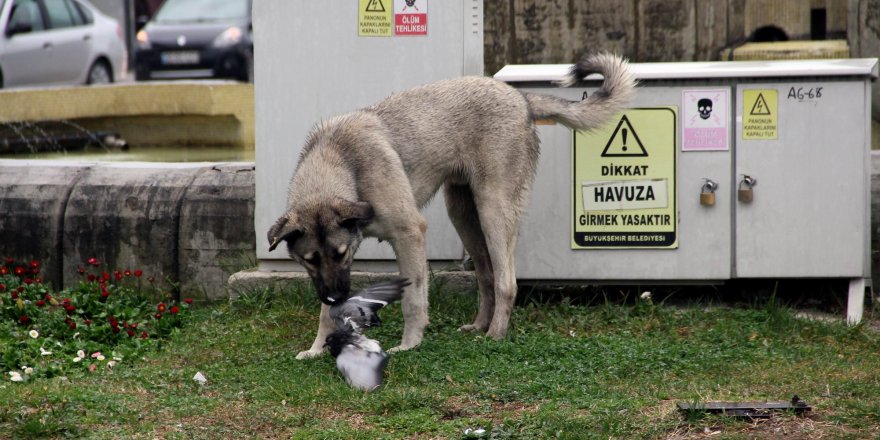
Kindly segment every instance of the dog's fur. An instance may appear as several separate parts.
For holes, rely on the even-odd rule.
[[[517,289],[513,263],[519,218],[535,174],[540,146],[534,122],[538,119],[550,119],[580,130],[598,128],[625,107],[634,93],[635,82],[624,59],[603,53],[585,58],[574,66],[562,86],[573,85],[593,71],[603,74],[605,80],[599,90],[578,103],[550,96],[522,93],[507,84],[487,77],[466,77],[438,82],[396,93],[376,105],[336,117],[319,124],[309,136],[290,184],[287,211],[268,232],[271,251],[283,240],[291,257],[305,267],[313,280],[322,306],[318,335],[310,350],[299,353],[298,359],[322,354],[325,339],[333,330],[327,307],[348,298],[351,261],[364,235],[389,241],[396,255],[401,276],[412,281],[403,296],[404,332],[401,344],[393,350],[407,350],[419,345],[428,322],[427,267],[425,244],[426,222],[419,210],[443,187],[449,216],[474,264],[480,292],[479,310],[473,323],[463,326],[462,330],[480,330],[497,339],[505,336]]]

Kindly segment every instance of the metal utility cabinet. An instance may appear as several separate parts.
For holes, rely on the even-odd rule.
[[[397,91],[430,82],[467,75],[483,75],[483,0],[453,0],[440,2],[424,0],[359,0],[355,1],[256,1],[253,8],[256,55],[255,75],[256,183],[255,223],[259,268],[265,271],[301,271],[283,249],[269,252],[265,234],[286,208],[288,186],[307,136],[315,124],[334,116],[369,106]],[[460,260],[464,251],[448,218],[441,194],[423,211],[431,226],[428,233],[428,257],[433,260]],[[359,269],[397,270],[391,247],[372,238],[363,244],[356,255]]]
[[[574,133],[562,125],[539,124],[542,154],[529,205],[522,221],[517,257],[517,278],[529,280],[664,281],[701,281],[743,278],[849,278],[848,321],[859,322],[870,273],[870,82],[878,77],[877,59],[754,62],[660,63],[631,65],[640,83],[634,104],[604,128],[590,133]],[[494,76],[526,92],[549,94],[580,101],[597,89],[599,76],[564,90],[552,83],[565,75],[570,65],[510,65]]]

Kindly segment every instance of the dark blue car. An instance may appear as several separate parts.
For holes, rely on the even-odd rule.
[[[252,0],[167,0],[143,29],[137,32],[134,67],[137,80],[200,78],[227,78],[250,82],[253,78],[253,48],[251,8]]]

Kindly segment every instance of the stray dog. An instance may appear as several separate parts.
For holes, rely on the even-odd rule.
[[[382,324],[377,314],[379,309],[401,298],[405,286],[409,284],[406,280],[396,280],[376,284],[360,291],[346,301],[330,306],[329,314],[337,329],[327,337],[325,345],[336,360],[336,365],[348,384],[355,388],[366,391],[372,391],[381,386],[389,356],[382,350],[378,341],[366,337],[361,333],[367,328]]]
[[[401,303],[405,322],[402,343],[389,351],[410,349],[420,344],[428,321],[428,270],[425,245],[426,222],[419,210],[443,187],[448,214],[474,264],[479,290],[479,308],[474,322],[460,329],[484,331],[496,340],[505,337],[517,290],[514,257],[520,215],[534,177],[540,150],[534,121],[548,118],[575,129],[586,130],[600,127],[626,106],[633,95],[636,83],[625,60],[607,53],[586,57],[574,66],[561,86],[571,86],[592,72],[604,75],[603,85],[588,98],[575,103],[556,97],[521,92],[507,84],[487,77],[461,77],[397,92],[374,106],[332,118],[317,125],[308,136],[289,188],[287,210],[267,232],[271,252],[283,241],[291,257],[304,266],[313,281],[322,306],[318,334],[310,350],[298,353],[298,359],[320,355],[334,326],[328,307],[346,300],[349,294],[351,261],[365,235],[389,241],[397,258],[401,277],[411,280]]]

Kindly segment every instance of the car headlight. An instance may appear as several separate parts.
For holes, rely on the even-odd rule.
[[[139,49],[149,49],[151,46],[148,33],[143,29],[137,32],[136,37],[137,45]]]
[[[213,40],[213,46],[219,48],[231,46],[237,44],[242,39],[243,33],[241,28],[233,26],[225,30]]]

